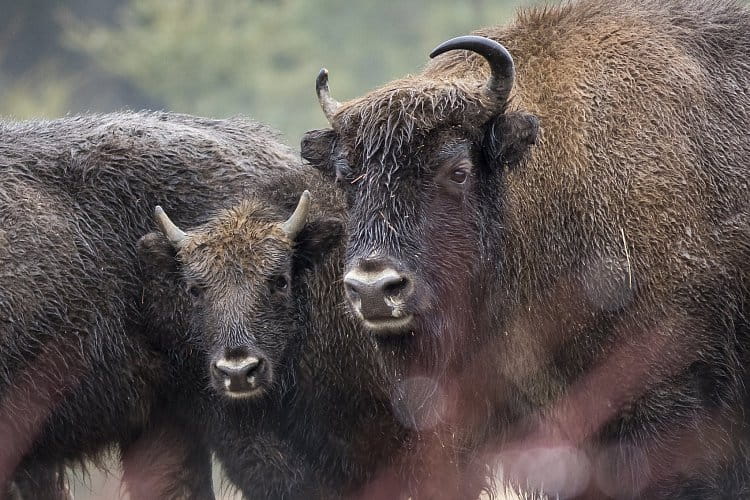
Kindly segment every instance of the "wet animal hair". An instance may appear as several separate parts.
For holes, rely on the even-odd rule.
[[[177,114],[140,112],[77,116],[52,121],[0,122],[0,352],[0,494],[15,476],[25,498],[61,495],[63,467],[98,458],[111,446],[121,447],[127,478],[138,484],[144,469],[131,462],[139,457],[165,456],[154,497],[211,496],[209,452],[200,431],[209,407],[196,398],[203,386],[203,365],[186,347],[183,325],[175,310],[179,302],[144,302],[144,287],[149,284],[136,253],[136,241],[151,230],[154,205],[165,205],[177,223],[197,223],[205,214],[241,199],[243,192],[263,179],[299,164],[297,156],[277,140],[276,132],[248,119],[213,120]],[[168,453],[162,453],[159,435],[183,440]]]
[[[332,177],[348,170],[369,182],[338,183],[346,190],[350,208],[347,266],[376,254],[409,271],[409,278],[428,280],[419,290],[442,296],[472,296],[474,303],[465,313],[477,327],[445,339],[454,349],[432,349],[432,353],[453,353],[449,370],[475,398],[465,409],[487,414],[461,428],[469,441],[487,444],[490,455],[509,446],[555,445],[554,432],[577,434],[575,445],[597,461],[599,454],[633,472],[631,446],[646,453],[653,468],[632,494],[657,497],[690,496],[682,484],[687,481],[705,496],[742,496],[748,487],[748,445],[743,414],[747,398],[750,211],[747,194],[750,113],[748,57],[750,53],[750,14],[745,5],[735,1],[661,0],[582,0],[522,10],[513,23],[474,32],[503,44],[516,60],[516,82],[504,108],[488,113],[477,107],[488,72],[482,56],[457,50],[435,57],[422,72],[393,82],[340,106],[331,118],[331,130],[311,132],[302,141],[302,155]],[[437,279],[419,275],[454,268],[457,257],[451,250],[427,251],[447,214],[464,219],[454,239],[474,243],[464,255],[472,261],[470,286],[435,291]],[[474,184],[459,203],[441,195],[433,174],[441,168],[441,145],[458,141],[468,144]],[[413,367],[394,356],[388,366],[401,375]],[[593,484],[582,494],[601,495],[610,485]],[[685,461],[672,454],[678,449],[693,453]],[[419,326],[440,324],[433,315]],[[449,321],[457,311],[439,317]]]

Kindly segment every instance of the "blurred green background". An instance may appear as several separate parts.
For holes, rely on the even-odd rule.
[[[119,109],[164,109],[213,117],[247,115],[280,129],[294,147],[304,131],[326,125],[314,96],[314,78],[323,65],[331,71],[331,92],[339,101],[351,98],[405,73],[418,71],[426,62],[429,49],[446,39],[485,25],[502,23],[511,17],[516,7],[532,0],[422,0],[363,2],[337,0],[0,0],[0,115],[6,118],[56,117],[71,113],[107,111]]]

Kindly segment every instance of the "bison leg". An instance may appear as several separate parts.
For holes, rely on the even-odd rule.
[[[10,483],[2,488],[0,491],[0,500],[23,500],[23,498],[20,491],[15,483]]]
[[[238,429],[232,429],[217,440],[215,452],[224,469],[227,478],[248,498],[309,499],[339,497],[319,483],[310,465],[306,462],[284,442],[280,440],[271,432],[243,432]]]
[[[9,489],[5,497],[10,500],[71,500],[72,496],[65,481],[63,467],[38,465],[31,465],[25,467],[19,468],[14,478],[14,482]]]
[[[10,480],[5,481],[0,481],[0,500],[23,500],[20,490],[15,482]]]
[[[268,447],[268,436],[254,436],[253,442],[242,443],[241,439],[230,439],[219,444],[216,449],[216,455],[224,470],[226,477],[248,498],[261,498],[268,495],[272,490],[280,498],[295,498],[286,488],[291,485],[291,479],[296,475],[293,470],[284,471],[286,462],[287,454],[274,446]],[[277,491],[276,486],[281,486],[281,491]],[[269,455],[265,456],[267,450]]]
[[[183,499],[192,499],[209,500],[214,498],[211,474],[211,462],[210,451],[200,443],[200,439],[183,427],[173,424],[161,424],[148,429],[135,441],[122,448],[123,483],[131,498],[142,500]]]

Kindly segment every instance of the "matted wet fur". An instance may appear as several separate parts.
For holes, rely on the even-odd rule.
[[[177,221],[196,223],[203,214],[237,201],[245,190],[268,176],[293,168],[300,160],[268,128],[246,119],[212,120],[174,114],[145,112],[71,117],[52,121],[6,122],[0,123],[0,443],[0,492],[6,492],[14,475],[25,499],[66,497],[62,482],[62,467],[97,458],[107,447],[121,446],[125,478],[141,495],[145,484],[157,489],[148,494],[160,498],[211,497],[209,452],[200,430],[208,410],[195,398],[205,387],[204,364],[185,343],[184,322],[177,313],[180,303],[144,304],[145,281],[136,253],[136,241],[152,227],[153,206],[163,204]],[[146,478],[143,473],[159,470],[158,477]]]
[[[482,463],[505,462],[505,476],[567,496],[639,495],[650,498],[744,497],[750,494],[746,405],[750,236],[750,135],[750,13],[738,1],[584,0],[562,5],[524,9],[510,25],[476,31],[505,45],[516,62],[515,84],[507,102],[496,102],[484,92],[489,73],[484,58],[462,49],[438,56],[421,73],[400,79],[340,106],[331,117],[332,129],[309,132],[302,141],[303,156],[343,187],[349,200],[347,271],[373,256],[391,259],[416,288],[407,306],[415,319],[401,335],[380,335],[381,353],[398,378],[427,377],[436,380],[449,399],[463,402],[444,415],[446,428],[457,427]],[[556,477],[580,478],[551,486],[548,467],[535,467],[531,452],[564,449],[581,460],[554,459],[554,463],[581,464]],[[461,168],[460,183],[445,182]]]
[[[393,498],[416,490],[419,477],[426,472],[414,469],[410,457],[421,450],[426,436],[415,433],[407,424],[408,415],[393,413],[395,394],[379,361],[376,345],[347,313],[340,284],[343,261],[344,200],[317,171],[300,169],[257,188],[253,196],[228,209],[211,214],[206,224],[186,229],[185,238],[176,250],[162,234],[152,233],[140,241],[143,261],[154,263],[154,279],[164,280],[149,294],[168,297],[175,292],[198,286],[203,290],[193,298],[190,340],[196,350],[203,352],[206,372],[218,353],[244,349],[262,358],[272,372],[261,392],[245,398],[230,397],[222,384],[213,384],[220,423],[211,427],[210,441],[230,480],[248,498]],[[311,192],[311,208],[304,229],[291,241],[277,226],[291,213],[304,189]],[[284,288],[279,289],[278,277],[285,276]],[[453,457],[454,449],[440,451]]]

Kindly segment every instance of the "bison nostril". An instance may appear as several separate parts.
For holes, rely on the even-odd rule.
[[[344,281],[345,291],[353,301],[359,297],[359,293],[358,286],[361,286],[361,283],[359,281],[346,279]]]
[[[255,361],[251,364],[246,367],[246,370],[245,375],[248,377],[252,376],[260,370],[263,363],[263,359],[261,359],[255,358]]]
[[[407,287],[408,283],[408,279],[402,276],[389,281],[383,283],[382,288],[383,292],[386,297],[395,297],[402,293]]]

